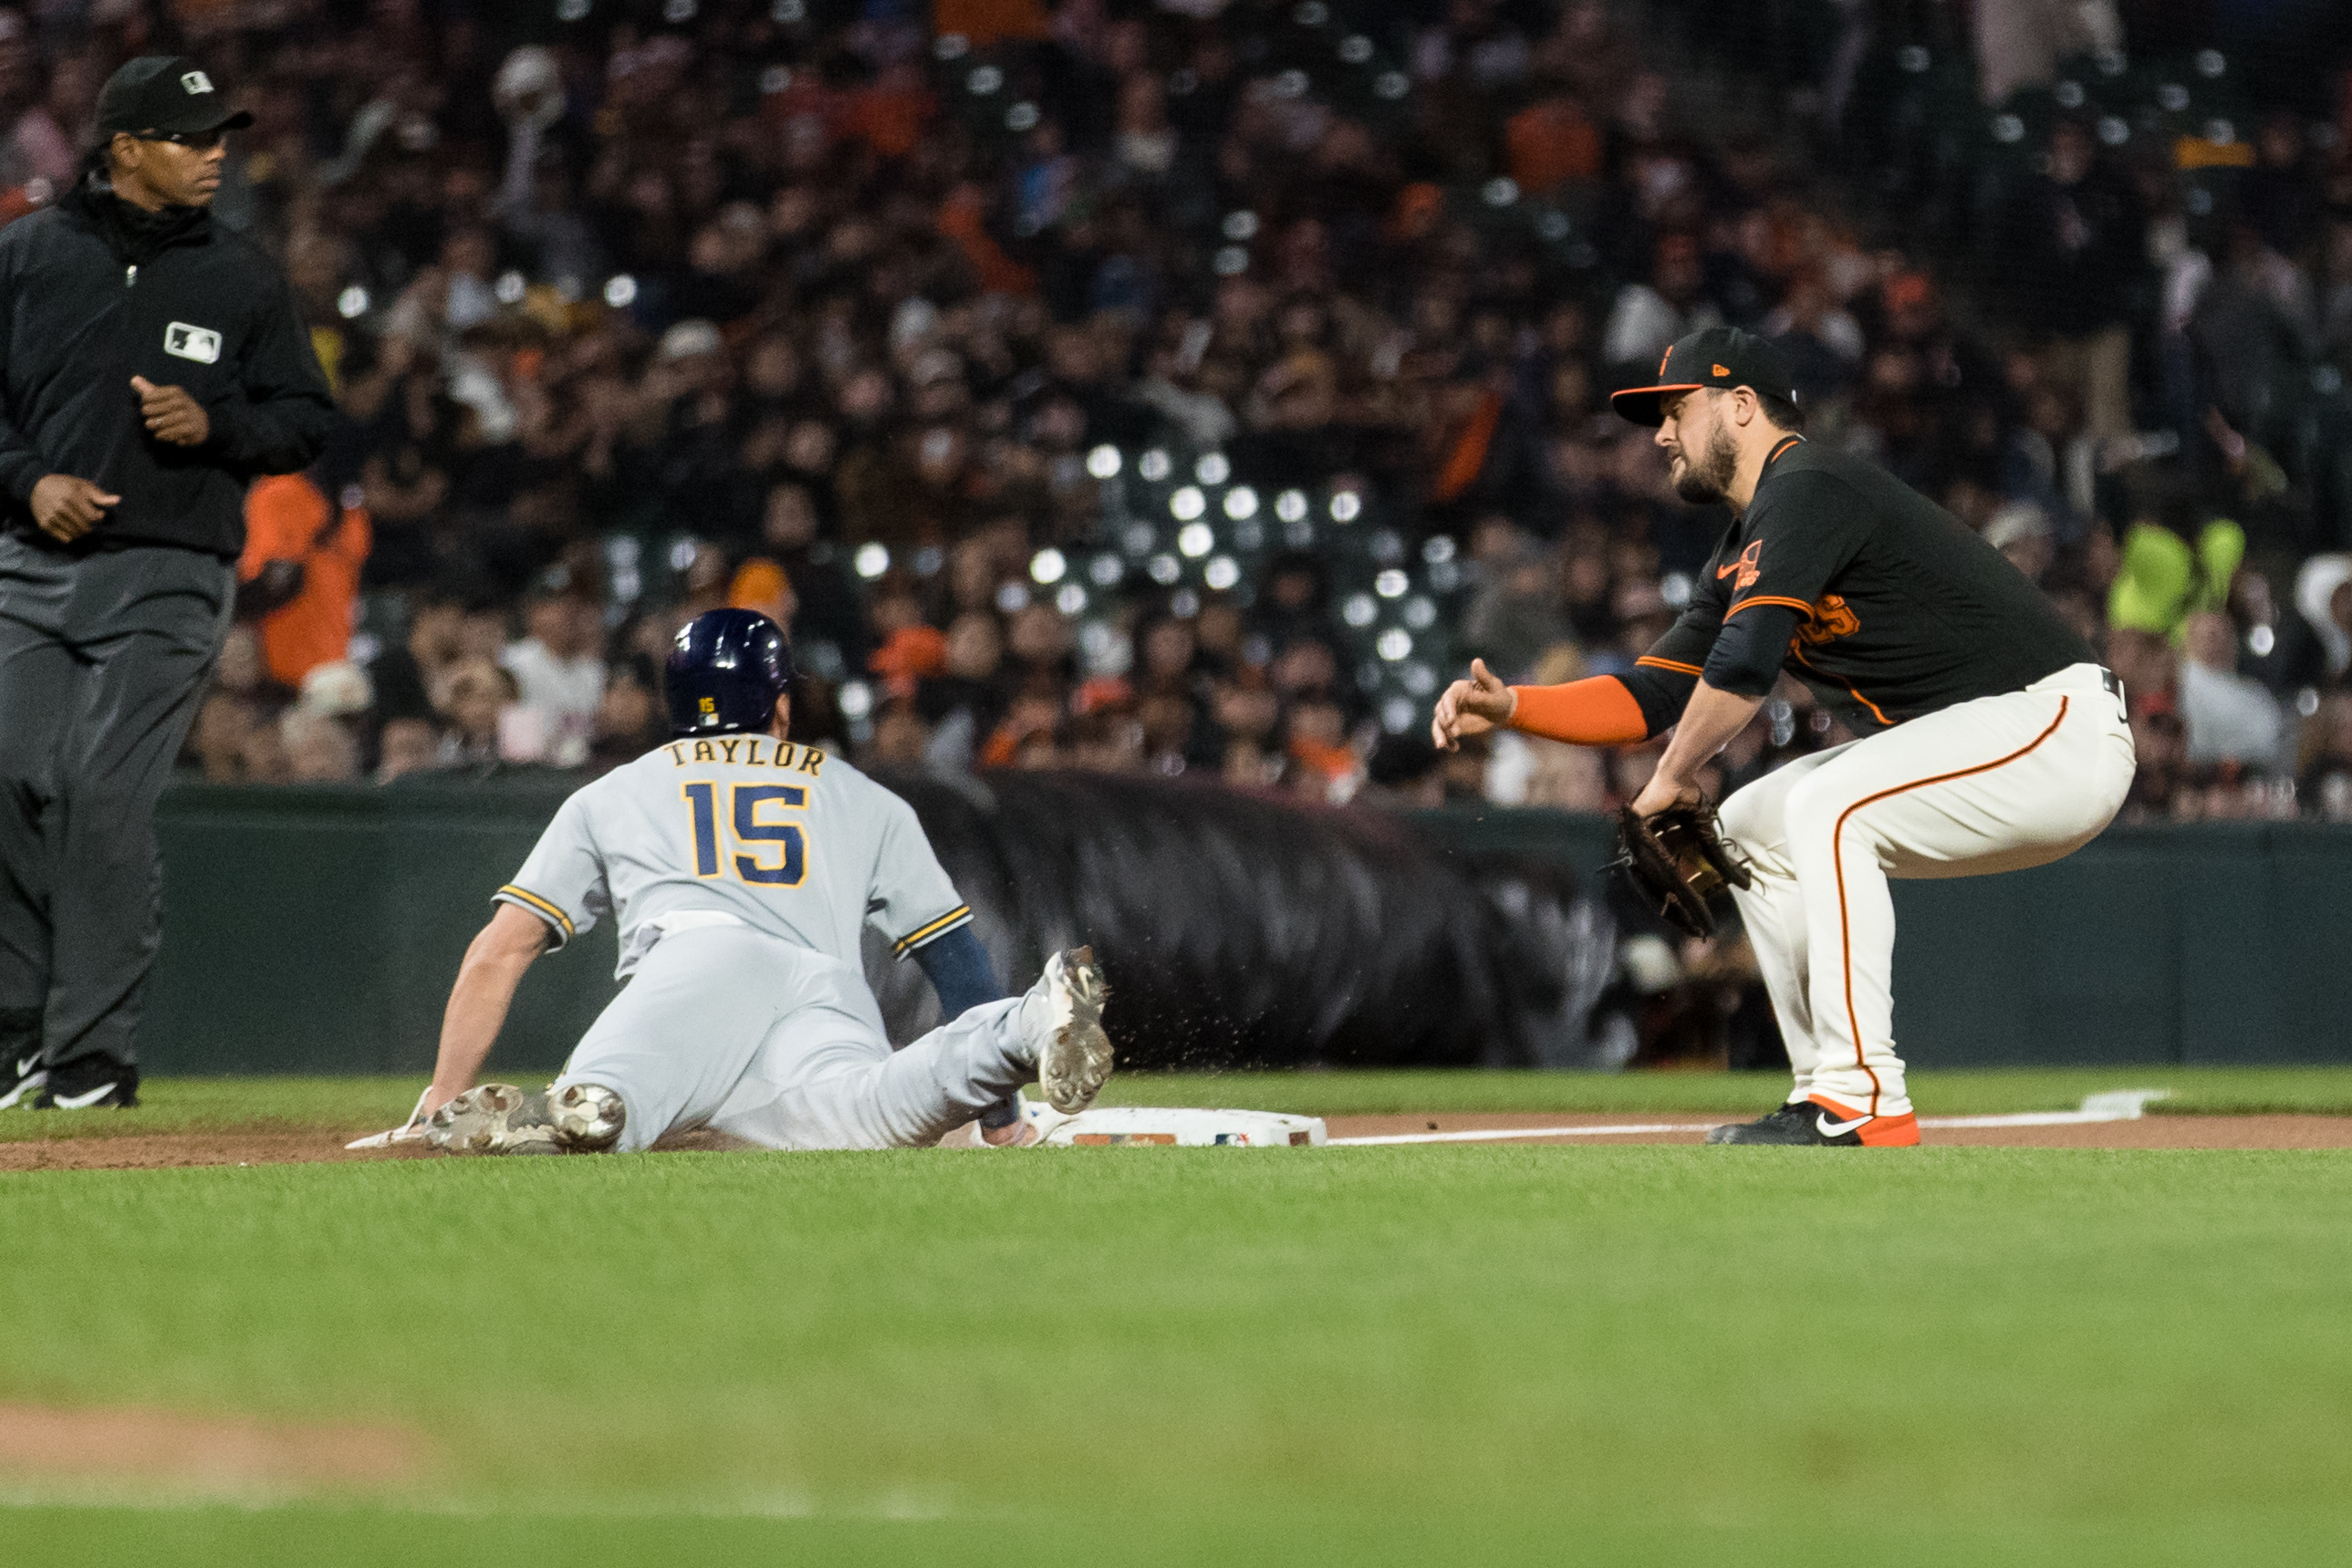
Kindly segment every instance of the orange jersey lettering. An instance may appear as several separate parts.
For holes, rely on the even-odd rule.
[[[1750,541],[1737,560],[1716,569],[1718,580],[1738,573],[1733,584],[1734,592],[1744,591],[1757,582],[1760,574],[1760,556],[1761,539]]]

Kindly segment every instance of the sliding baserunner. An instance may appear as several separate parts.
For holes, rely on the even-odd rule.
[[[751,611],[708,612],[679,633],[666,675],[675,739],[578,791],[564,803],[467,952],[446,1011],[436,1073],[412,1126],[430,1145],[457,1153],[641,1151],[668,1134],[704,1128],[773,1148],[873,1148],[922,1145],[976,1117],[989,1144],[1034,1143],[1036,1129],[1019,1111],[1018,1087],[1036,1080],[1055,1110],[1073,1114],[1089,1103],[1112,1067],[1100,1018],[1106,987],[1087,948],[1055,954],[1025,997],[1003,998],[963,904],[907,803],[835,756],[789,739],[791,659],[782,632]],[[617,922],[624,989],[595,1021],[547,1092],[477,1082],[525,968],[607,916]],[[950,1021],[894,1054],[860,963],[860,929],[869,922],[925,967]]]
[[[2123,801],[2136,765],[2120,684],[2029,580],[1956,518],[1874,465],[1807,442],[1786,367],[1771,345],[1737,329],[1711,329],[1681,339],[1662,361],[1658,384],[1615,393],[1621,415],[1657,429],[1678,496],[1696,505],[1728,501],[1736,515],[1681,617],[1629,674],[1548,687],[1507,687],[1480,665],[1440,697],[1432,727],[1441,747],[1499,725],[1578,744],[1622,746],[1675,732],[1633,810],[1645,818],[1699,802],[1698,772],[1748,723],[1784,669],[1805,682],[1862,738],[1796,760],[1733,794],[1721,807],[1722,827],[1751,868],[1752,886],[1733,892],[1773,1002],[1795,1077],[1789,1101],[1759,1122],[1715,1129],[1710,1142],[1864,1145],[1916,1145],[1919,1133],[1892,1034],[1893,911],[1887,879],[1969,876],[2038,865],[2063,857],[2104,830]]]

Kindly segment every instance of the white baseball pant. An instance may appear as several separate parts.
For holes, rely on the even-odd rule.
[[[1792,1101],[1814,1099],[1861,1115],[1900,1117],[1912,1112],[1892,1033],[1891,972],[1895,923],[1888,879],[1972,876],[2041,865],[2062,858],[2099,833],[2120,809],[2133,777],[2136,757],[2122,703],[2097,664],[2074,664],[2022,690],[1969,701],[1793,762],[1732,795],[1720,809],[1724,831],[1750,861],[1755,885],[1734,894],[1760,965],[1792,1066]]]
[[[1034,1057],[1021,1030],[1022,996],[983,1004],[894,1052],[863,973],[814,952],[731,923],[669,931],[645,954],[629,982],[579,1041],[555,1086],[591,1082],[618,1092],[627,1108],[620,1150],[642,1151],[667,1133],[702,1127],[778,1149],[884,1148],[928,1145],[1034,1079]]]

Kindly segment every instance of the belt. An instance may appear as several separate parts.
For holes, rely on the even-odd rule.
[[[2105,689],[2119,701],[2123,701],[2125,696],[2123,685],[2118,676],[2110,669],[2101,666],[2099,671]]]

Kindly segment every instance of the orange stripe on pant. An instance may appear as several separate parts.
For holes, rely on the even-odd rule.
[[[2058,730],[2069,710],[2071,699],[2062,696],[2059,713],[2035,739],[2018,750],[1994,761],[1924,779],[1879,791],[1852,804],[1840,814],[1832,832],[1832,862],[1837,883],[1841,922],[1841,951],[1845,1004],[1855,1052],[1855,1067],[1865,1073],[1873,1085],[1868,1114],[1877,1115],[1882,1089],[1877,1074],[1865,1064],[1864,1042],[1854,1006],[1850,924],[1847,895],[1843,873],[1843,833],[1849,818],[1864,807],[1910,790],[1994,770],[2032,753]]]

